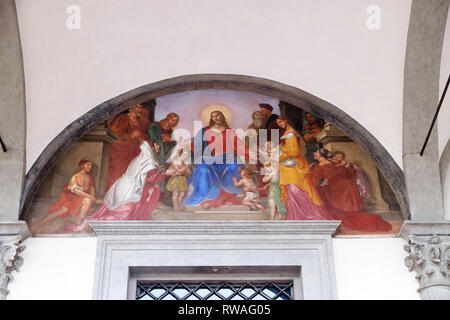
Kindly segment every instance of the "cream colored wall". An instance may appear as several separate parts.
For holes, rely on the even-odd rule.
[[[445,99],[441,108],[438,120],[438,134],[439,154],[441,155],[450,137],[450,91],[448,91]],[[450,74],[450,9],[448,14],[444,39],[441,60],[440,80],[439,93],[439,98],[442,96],[446,83]],[[450,190],[447,191],[450,193]]]
[[[336,105],[365,126],[388,150],[400,166],[402,166],[402,116],[403,74],[407,33],[411,0],[376,0],[381,10],[381,30],[369,30],[366,25],[369,16],[365,10],[374,2],[370,0],[333,1],[285,0],[281,2],[273,0],[170,0],[107,0],[16,0],[23,50],[27,100],[27,169],[31,166],[48,143],[71,122],[92,108],[104,101],[142,85],[180,75],[204,73],[225,73],[249,75],[271,79],[300,88]],[[68,4],[80,5],[81,13],[81,30],[68,30],[66,26]]]
[[[271,79],[303,89],[339,107],[367,128],[385,147],[402,167],[402,153],[403,70],[411,0],[376,0],[381,12],[381,30],[369,30],[366,26],[368,16],[365,9],[374,2],[367,0],[334,1],[330,0],[245,0],[170,0],[69,0],[16,0],[23,49],[27,107],[27,170],[31,166],[48,143],[70,123],[100,103],[139,86],[180,75],[206,73],[242,74]],[[32,238],[25,241],[27,248],[24,253],[25,265],[10,284],[10,299],[90,299],[92,295],[96,242],[95,238]],[[403,265],[402,239],[334,239],[338,296],[342,299],[392,299],[396,298],[415,299],[416,281]],[[81,7],[81,30],[66,29],[67,8],[71,3]]]
[[[439,154],[441,155],[450,138],[450,90],[449,88],[447,94],[442,106],[438,120],[438,128]],[[447,19],[445,35],[442,52],[441,63],[439,97],[441,97],[446,84],[446,82],[450,74],[450,9]],[[448,168],[443,187],[443,192],[445,216],[447,220],[450,220],[450,168]]]
[[[407,253],[402,249],[406,242],[400,238],[382,238],[348,239],[338,238],[340,239],[333,239],[333,245],[335,262],[338,299],[343,300],[420,300],[420,296],[417,292],[418,287],[418,283],[413,272],[408,272],[407,268],[404,264],[404,259]]]
[[[31,299],[55,300],[74,299],[92,299],[96,251],[96,237],[87,238],[29,238],[23,243],[28,247],[22,254],[25,262],[19,273],[14,273],[14,279],[9,285],[10,294],[7,298],[12,300]],[[406,254],[402,248],[405,243],[403,239],[393,238],[359,239],[340,239],[333,239],[338,299],[362,300],[369,299],[408,299],[415,300],[420,298],[416,291],[418,284],[413,273],[409,273],[403,261]]]
[[[96,248],[97,237],[87,237],[83,238],[29,238],[23,242],[26,248],[21,255],[24,259],[24,264],[21,268],[20,273],[13,273],[14,280],[9,283],[8,289],[10,293],[7,298],[13,300],[34,300],[38,299],[47,300],[77,300],[91,299],[94,279]]]

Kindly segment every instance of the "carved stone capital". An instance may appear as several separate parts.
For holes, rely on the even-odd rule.
[[[419,286],[418,292],[422,295],[422,299],[431,300],[446,300],[450,299],[450,236],[440,236],[436,235],[428,236],[409,235],[408,244],[404,246],[404,250],[409,254],[405,259],[405,264],[410,271],[415,271]]]
[[[23,258],[19,255],[26,247],[20,245],[21,239],[22,238],[20,235],[16,235],[16,236],[0,239],[0,300],[5,300],[9,292],[7,288],[9,281],[13,279],[12,272],[15,271],[19,272],[20,267],[23,265]]]
[[[424,300],[450,300],[450,221],[423,222],[405,221],[400,231],[399,236],[406,240],[408,245],[403,246],[408,255],[405,259],[405,263],[409,270],[416,272],[416,278],[419,283],[419,287],[418,291]]]
[[[13,279],[12,273],[15,271],[19,272],[19,268],[23,265],[23,259],[19,254],[26,248],[20,243],[32,235],[31,234],[25,221],[0,221],[0,300],[5,300],[9,292],[7,288],[9,281]]]

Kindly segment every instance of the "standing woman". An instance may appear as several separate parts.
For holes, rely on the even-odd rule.
[[[306,150],[304,141],[300,134],[295,130],[292,122],[285,116],[279,116],[276,121],[281,130],[279,163],[280,183],[282,201],[286,204],[287,209],[286,220],[334,220],[333,216],[325,209],[324,204],[312,180],[308,163],[305,157]]]

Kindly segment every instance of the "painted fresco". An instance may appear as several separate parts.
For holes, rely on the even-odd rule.
[[[344,133],[323,119],[277,99],[252,93],[227,90],[199,90],[169,95],[137,105],[100,125],[80,139],[60,160],[43,182],[33,203],[28,221],[34,234],[90,234],[89,221],[94,220],[342,220],[339,235],[397,233],[402,220],[398,204],[391,190],[371,159]]]

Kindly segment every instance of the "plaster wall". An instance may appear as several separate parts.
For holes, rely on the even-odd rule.
[[[87,237],[83,238],[29,238],[22,243],[27,247],[21,255],[25,261],[19,273],[13,273],[14,280],[9,282],[8,289],[10,293],[6,299],[17,300],[68,300],[91,299],[94,280],[95,261],[96,251],[96,237]]]
[[[445,99],[441,108],[440,113],[438,120],[438,135],[439,155],[441,156],[450,137],[450,91],[448,91]],[[439,98],[442,96],[446,83],[450,74],[450,9],[447,18],[445,33],[442,51],[441,62],[440,76],[439,87]]]
[[[224,1],[214,0],[175,0],[171,1],[155,0],[111,1],[95,0],[16,0],[23,49],[27,100],[27,170],[31,166],[43,149],[63,128],[89,110],[104,101],[142,85],[185,74],[216,73],[252,75],[277,81],[303,89],[339,107],[367,128],[385,147],[402,168],[402,131],[403,75],[407,32],[410,14],[411,0],[390,1],[382,0],[376,1],[380,10],[380,29],[369,30],[366,23],[370,15],[365,10],[374,3],[368,0],[331,1],[287,0],[282,3],[272,0]],[[70,30],[66,27],[67,7],[73,4],[81,8],[81,30]]]
[[[29,238],[23,243],[28,247],[22,254],[25,261],[20,273],[14,273],[14,280],[9,283],[10,294],[7,298],[12,300],[25,299],[92,299],[97,240],[94,236],[85,238]],[[402,248],[405,243],[403,239],[395,238],[352,239],[335,238],[332,240],[335,260],[338,299],[420,299],[416,291],[418,286],[413,273],[408,273],[402,261],[406,255]]]
[[[355,300],[359,299],[364,300],[368,299],[373,300],[385,299],[388,300],[420,300],[420,296],[417,292],[418,287],[418,283],[413,272],[408,272],[407,268],[404,264],[404,259],[407,255],[403,248],[406,243],[402,238],[377,238],[351,239],[335,238],[333,241],[333,248],[334,252],[338,299],[343,300],[348,299]]]
[[[439,153],[441,157],[444,157],[443,153],[446,146],[449,142],[450,136],[450,89],[448,89],[447,94],[442,106],[438,120]],[[450,75],[450,9],[447,19],[444,41],[442,52],[440,78],[439,97],[441,97],[447,80]],[[447,163],[446,176],[442,185],[443,187],[443,193],[445,216],[445,220],[450,220],[450,162]],[[450,158],[449,154],[444,156]]]

